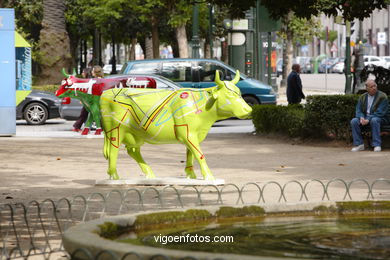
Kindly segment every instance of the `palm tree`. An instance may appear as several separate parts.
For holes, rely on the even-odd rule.
[[[44,11],[42,25],[43,27],[40,33],[40,39],[39,43],[40,57],[41,72],[38,79],[38,83],[43,84],[58,84],[63,76],[60,72],[62,68],[69,68],[71,64],[71,57],[69,36],[66,30],[65,15],[65,4],[64,0],[44,0],[43,5]]]

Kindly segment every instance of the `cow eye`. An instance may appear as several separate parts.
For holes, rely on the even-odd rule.
[[[68,82],[66,80],[62,80],[61,83],[61,85],[64,85]]]
[[[70,87],[73,83],[70,79],[67,79],[67,83]]]

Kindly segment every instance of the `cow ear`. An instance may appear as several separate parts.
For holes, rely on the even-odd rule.
[[[235,86],[239,81],[240,79],[240,75],[239,70],[236,70],[236,73],[235,78],[231,81]]]
[[[215,83],[217,84],[218,88],[220,88],[224,86],[223,80],[222,82],[220,79],[219,70],[216,70],[215,73]]]
[[[218,96],[217,89],[218,88],[214,88],[210,93],[209,91],[210,97],[207,102],[206,105],[206,110],[212,109],[211,108],[214,104]]]

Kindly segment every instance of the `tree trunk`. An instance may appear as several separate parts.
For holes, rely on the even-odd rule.
[[[226,40],[222,42],[221,43],[221,61],[225,62],[223,63],[227,63],[229,62],[228,57],[229,56],[228,53],[228,44]]]
[[[207,58],[211,58],[211,52],[209,38],[210,37],[206,37],[204,44],[204,57]]]
[[[175,29],[176,33],[176,35],[179,51],[179,57],[182,58],[187,58],[189,57],[188,52],[188,43],[186,31],[185,24],[183,24]]]
[[[148,36],[146,36],[145,41],[145,47],[144,52],[145,50],[145,59],[152,59],[153,57],[153,49],[152,38]]]
[[[159,45],[160,45],[159,38],[158,23],[158,19],[154,16],[151,17],[152,34],[152,38],[153,54],[153,58],[157,59],[160,58],[160,54]]]
[[[43,27],[40,34],[39,47],[41,58],[40,67],[41,65],[41,72],[38,79],[38,84],[59,84],[63,76],[60,69],[64,68],[69,71],[72,63],[72,57],[70,51],[70,46],[69,37],[66,28],[64,12],[65,10],[65,5],[64,0],[43,0],[43,9],[44,9],[42,25]]]
[[[292,42],[293,36],[291,29],[290,31],[289,25],[291,21],[292,17],[292,13],[290,12],[283,20],[283,30],[284,30],[286,34],[286,38],[283,45],[283,60],[282,75],[282,79],[280,85],[282,87],[286,87],[287,85],[287,78],[289,74],[291,71],[293,56],[293,40]]]
[[[135,60],[136,58],[136,50],[137,38],[132,38],[131,49],[130,48],[129,60]]]

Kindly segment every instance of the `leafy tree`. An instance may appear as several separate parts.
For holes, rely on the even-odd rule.
[[[282,20],[283,26],[287,33],[287,37],[290,34],[288,24],[292,19],[292,14],[297,17],[309,19],[313,16],[317,16],[322,13],[324,13],[329,16],[333,15],[334,16],[340,14],[347,20],[351,21],[356,18],[361,19],[365,17],[369,17],[373,10],[385,8],[389,2],[389,0],[297,0],[293,1],[285,0],[259,0],[261,4],[267,8],[271,17]],[[283,73],[283,78],[282,83],[285,83],[287,72],[284,66]]]
[[[320,23],[317,18],[311,17],[310,19],[304,18],[300,18],[294,15],[292,11],[290,13],[282,18],[282,27],[278,35],[284,40],[283,49],[283,60],[282,77],[281,86],[285,86],[287,77],[290,71],[292,66],[293,52],[294,42],[298,42],[302,44],[302,45],[307,44],[308,41],[312,40],[314,36],[318,36],[319,34]]]
[[[324,13],[329,16],[336,16],[341,14],[345,19],[351,21],[354,19],[362,19],[366,17],[369,17],[373,10],[378,9],[386,8],[389,3],[389,0],[297,0],[293,1],[285,0],[260,0],[261,4],[267,7],[272,17],[277,18],[281,18],[290,12],[293,12],[296,16],[304,18],[310,18],[312,15],[317,16],[322,13]]]
[[[333,43],[337,38],[337,31],[331,30],[322,30],[319,36],[320,39],[327,42],[329,50],[332,47]]]

